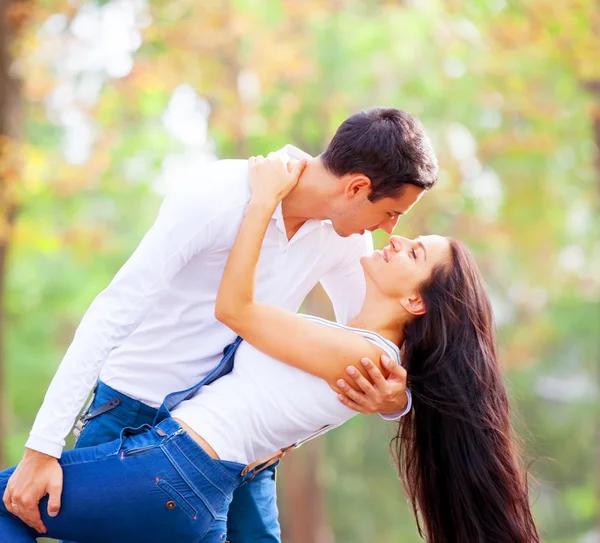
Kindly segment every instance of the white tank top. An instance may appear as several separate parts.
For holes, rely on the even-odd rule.
[[[358,414],[338,401],[335,393],[324,380],[276,360],[243,341],[237,349],[233,371],[209,385],[202,387],[194,397],[180,404],[172,410],[172,416],[183,421],[207,442],[215,451],[221,459],[246,464],[252,463],[294,443],[307,441],[345,422]],[[399,347],[374,332],[352,328],[304,314],[304,317],[326,325],[350,330],[361,335],[381,348],[396,362],[400,363]]]

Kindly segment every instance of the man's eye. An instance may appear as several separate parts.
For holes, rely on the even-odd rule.
[[[394,213],[388,213],[388,215],[390,218],[391,219],[397,218],[395,217],[398,216]]]
[[[411,254],[412,252],[413,257],[416,261],[417,258],[417,255],[415,249],[411,249]]]

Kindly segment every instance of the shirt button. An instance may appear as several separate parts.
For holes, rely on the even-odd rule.
[[[169,510],[174,509],[176,505],[175,501],[174,501],[171,500],[166,503],[166,508]]]

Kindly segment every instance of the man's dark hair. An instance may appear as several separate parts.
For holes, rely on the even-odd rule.
[[[341,124],[326,150],[321,156],[325,169],[339,177],[349,173],[365,175],[371,180],[370,201],[374,202],[386,197],[398,197],[405,186],[409,184],[428,190],[435,184],[438,168],[436,156],[422,125],[416,118],[399,109],[377,107],[354,114]]]

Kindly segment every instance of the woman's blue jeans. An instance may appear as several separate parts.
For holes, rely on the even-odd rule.
[[[212,459],[172,418],[166,418],[156,426],[123,431],[119,439],[98,446],[80,448],[65,452],[60,460],[64,476],[61,510],[55,518],[47,515],[47,496],[40,504],[42,519],[48,530],[46,536],[81,543],[171,543],[225,542],[227,529],[227,512],[234,490],[252,477],[252,472],[242,477],[243,464]],[[0,541],[14,543],[31,543],[40,535],[6,510],[0,502]],[[0,472],[0,493],[2,495],[14,468]]]

